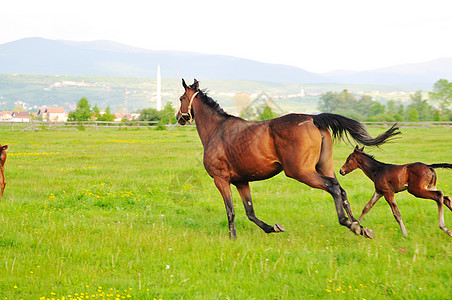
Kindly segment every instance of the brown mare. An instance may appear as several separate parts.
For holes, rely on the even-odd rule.
[[[394,194],[406,190],[413,195],[420,198],[431,199],[437,202],[439,214],[439,227],[450,236],[452,236],[452,231],[447,229],[444,220],[443,203],[452,211],[452,200],[450,196],[444,196],[443,192],[436,189],[436,183],[437,177],[434,168],[452,168],[452,164],[435,164],[427,165],[419,162],[402,165],[385,164],[374,159],[374,157],[364,153],[364,147],[360,150],[357,145],[353,153],[349,155],[345,163],[340,170],[340,174],[345,175],[359,168],[374,182],[375,190],[374,194],[371,199],[365,206],[359,219],[359,223],[364,216],[383,195],[391,208],[394,216],[399,225],[404,236],[407,236],[407,232],[403,223],[401,215],[396,204]]]
[[[188,87],[183,79],[182,82],[185,92],[180,98],[180,107],[176,116],[181,126],[196,119],[196,127],[204,149],[204,156],[203,160],[205,168],[223,197],[228,218],[230,238],[236,238],[236,232],[234,220],[235,216],[230,184],[235,185],[242,199],[248,218],[267,233],[285,231],[284,227],[279,224],[271,226],[256,218],[252,203],[249,182],[269,178],[283,171],[288,176],[315,188],[323,189],[333,196],[340,224],[346,226],[357,234],[373,237],[373,232],[362,227],[353,216],[345,191],[340,186],[333,169],[333,157],[332,153],[333,137],[340,138],[347,133],[360,144],[376,146],[380,145],[398,133],[398,128],[394,126],[376,138],[370,136],[361,123],[339,115],[331,114],[310,115],[298,114],[291,114],[267,121],[251,122],[228,114],[222,110],[218,104],[203,91],[199,89],[199,82],[195,79],[194,84]],[[350,220],[345,216],[344,209],[347,213]]]
[[[0,189],[1,187],[0,196],[0,200],[3,196],[4,191],[6,184],[6,179],[4,173],[4,167],[6,160],[7,156],[6,151],[8,149],[8,145],[1,146],[0,144]]]

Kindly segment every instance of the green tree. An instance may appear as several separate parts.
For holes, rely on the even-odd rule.
[[[171,102],[167,102],[167,103],[163,109],[164,110],[160,111],[161,122],[164,124],[173,124],[177,121],[175,116],[176,112],[176,110],[173,106]]]
[[[407,106],[406,110],[408,114],[408,118],[411,122],[412,113],[412,109],[417,110],[418,120],[419,121],[424,121],[431,120],[432,118],[432,109],[431,105],[428,104],[427,100],[423,100],[422,97],[422,93],[421,91],[417,91],[414,95],[410,95],[411,100],[411,104]]]
[[[88,121],[90,120],[92,116],[92,112],[90,108],[90,105],[87,98],[83,97],[84,98],[81,98],[77,104],[76,110],[69,113],[68,120],[75,121]]]
[[[419,121],[419,115],[418,110],[414,109],[416,108],[410,108],[412,109],[407,109],[408,117],[408,121],[410,121],[414,122]]]
[[[152,108],[147,108],[149,109],[144,109],[139,112],[140,114],[138,121],[159,121],[160,119],[160,115],[158,111],[156,109]]]
[[[336,93],[332,92],[327,92],[320,97],[318,105],[318,109],[323,112],[330,113],[334,112],[338,108],[338,104],[336,100]]]
[[[21,105],[15,105],[13,109],[13,112],[24,112],[26,111],[24,107]]]
[[[375,116],[380,114],[384,114],[385,110],[385,106],[376,101],[373,101],[373,102],[369,108],[369,115],[371,116]]]
[[[257,120],[260,121],[268,120],[272,119],[276,116],[268,105],[267,105],[262,112],[258,117]]]
[[[99,121],[110,121],[108,122],[114,121],[115,117],[115,115],[111,113],[110,106],[107,106],[107,107],[104,114],[99,116],[97,119]]]
[[[372,97],[368,95],[363,95],[357,102],[354,108],[358,114],[362,116],[362,119],[367,117],[369,114],[370,109],[374,102],[372,99]]]
[[[429,93],[429,98],[433,100],[437,100],[442,110],[444,110],[450,106],[452,102],[452,83],[445,79],[441,79],[435,83],[433,87],[433,91]]]
[[[345,89],[341,93],[333,92],[328,92],[320,97],[318,107],[319,110],[323,112],[333,113],[339,113],[349,115],[356,114],[355,108],[357,104],[356,98],[354,97],[352,93]]]
[[[98,120],[99,117],[101,117],[100,110],[100,108],[96,105],[98,104],[95,104],[92,110],[92,119],[97,120]]]

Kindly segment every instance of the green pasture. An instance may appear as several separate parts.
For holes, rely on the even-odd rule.
[[[0,143],[9,145],[6,169],[7,186],[0,204],[0,299],[295,299],[450,299],[452,287],[452,239],[439,229],[437,207],[433,201],[417,199],[405,192],[396,196],[409,237],[403,237],[387,203],[382,199],[363,220],[363,224],[375,230],[376,238],[371,240],[356,236],[338,223],[332,198],[326,192],[312,189],[281,174],[271,179],[250,184],[257,216],[269,224],[282,223],[287,229],[285,233],[267,235],[247,219],[238,194],[234,188],[237,231],[237,240],[229,241],[226,214],[222,200],[212,181],[203,168],[202,157],[203,150],[195,129],[177,127],[169,131],[106,129],[102,130],[13,132],[6,128],[0,130]],[[418,129],[402,129],[403,135],[389,144],[369,150],[378,160],[394,163],[421,161],[428,163],[452,162],[452,129],[442,128]],[[356,217],[374,192],[372,182],[359,170],[338,179],[348,195]],[[336,173],[354,147],[341,142],[335,144]],[[437,170],[439,181],[438,188],[452,195],[452,170]],[[446,208],[445,218],[447,226],[452,229],[452,212]],[[385,129],[372,127],[371,132],[374,136]]]

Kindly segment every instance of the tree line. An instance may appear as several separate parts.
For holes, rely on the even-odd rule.
[[[340,92],[328,92],[320,97],[318,105],[318,109],[323,112],[336,113],[344,115],[362,121],[387,121],[391,122],[398,121],[452,121],[452,111],[450,108],[452,101],[452,83],[444,79],[441,79],[434,84],[432,92],[429,92],[429,99],[424,99],[421,91],[416,92],[410,96],[410,103],[406,105],[399,101],[390,100],[385,104],[375,101],[369,95],[365,95],[357,99],[352,93],[347,90]]]
[[[368,95],[364,95],[358,98],[354,96],[351,92],[345,89],[341,92],[327,92],[320,97],[318,105],[318,109],[323,112],[335,113],[344,115],[360,121],[386,121],[390,122],[401,121],[452,121],[452,112],[451,108],[452,100],[452,83],[445,79],[440,79],[434,85],[432,91],[428,93],[429,99],[424,99],[421,91],[416,92],[410,96],[410,102],[406,105],[399,101],[391,100],[384,104],[374,100]],[[102,115],[96,104],[92,109],[87,98],[81,98],[77,105],[76,110],[69,113],[68,121],[114,121],[115,115],[110,112],[110,107],[108,106]],[[139,111],[139,121],[155,121],[161,124],[176,124],[175,109],[169,101],[161,111],[151,108],[143,109]],[[267,120],[278,116],[267,105],[257,118],[257,120]]]
[[[116,117],[113,113],[112,115],[109,105],[102,114],[100,109],[97,105],[91,106],[87,98],[83,96],[78,102],[75,110],[70,112],[68,116],[68,121],[114,121]],[[173,124],[176,122],[175,113],[175,109],[169,101],[161,111],[152,108],[144,109],[139,111],[139,116],[138,121],[155,121],[162,124]],[[126,119],[122,121],[128,121]]]

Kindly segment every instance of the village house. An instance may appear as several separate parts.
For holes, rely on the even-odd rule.
[[[43,120],[43,121],[54,122],[66,122],[68,118],[68,113],[66,113],[64,108],[60,107],[51,107],[47,108],[41,109],[38,112],[37,117],[41,116]]]
[[[138,119],[139,115],[139,114],[121,113],[117,113],[113,115],[115,115],[115,119],[114,120],[115,122],[119,122],[123,120],[123,119],[127,119],[129,121]]]
[[[19,112],[14,112],[12,113],[12,117],[11,121],[14,122],[30,122],[30,114],[28,112],[24,112],[23,111]]]
[[[0,121],[11,121],[12,117],[12,111],[4,111],[0,112]]]

